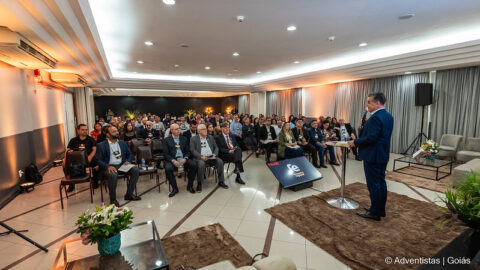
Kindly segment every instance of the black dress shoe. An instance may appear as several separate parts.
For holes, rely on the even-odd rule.
[[[355,160],[359,161],[363,161],[358,157],[359,156],[355,157]]]
[[[196,192],[193,187],[194,186],[187,186],[187,190],[191,193],[196,193]]]
[[[380,214],[380,217],[385,217],[386,215],[387,214],[384,213]],[[368,212],[370,211],[370,209],[366,207],[363,208]]]
[[[179,194],[179,192],[178,188],[174,188],[169,194],[168,196],[171,197],[175,196],[178,192]]]
[[[133,194],[126,194],[124,197],[125,200],[136,201],[141,200],[141,197]]]
[[[255,151],[256,158],[258,158],[260,153],[257,151],[256,153]]]
[[[202,191],[202,185],[200,182],[197,186],[197,189],[196,189],[198,193],[201,193]]]
[[[242,177],[238,176],[237,176],[235,180],[235,182],[243,185],[246,183],[240,178]]]
[[[110,204],[114,204],[116,207],[120,207],[120,205],[117,200],[112,200],[114,201],[110,201]]]
[[[328,168],[325,164],[321,164],[320,167],[324,168]]]
[[[331,165],[339,166],[340,164],[334,161],[330,162]]]
[[[368,210],[367,212],[363,213],[358,212],[356,213],[357,215],[362,217],[365,218],[371,219],[373,220],[380,221],[380,216],[371,214]]]
[[[230,188],[223,182],[219,182],[219,184],[218,185],[223,188],[226,189]]]
[[[67,188],[67,192],[69,192],[69,193],[74,191],[75,189],[75,185],[69,185],[68,190]]]

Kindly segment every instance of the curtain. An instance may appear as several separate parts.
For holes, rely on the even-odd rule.
[[[267,92],[266,97],[266,114],[276,114],[280,116],[285,116],[287,117],[292,114],[296,116],[302,113],[302,88],[298,88],[294,89],[275,91],[271,91]]]
[[[421,107],[415,106],[415,84],[428,82],[428,73],[421,73],[408,75],[364,80],[342,83],[337,84],[335,96],[335,117],[342,118],[351,123],[352,127],[358,128],[361,123],[361,119],[362,115],[365,111],[365,105],[369,93],[376,92],[383,92],[386,97],[386,110],[390,112],[394,118],[394,127],[392,135],[391,148],[391,152],[398,153],[405,151],[410,144],[421,130],[421,119],[422,111]]]
[[[238,104],[239,102],[238,110],[240,114],[249,114],[250,112],[250,95],[240,95]]]
[[[480,66],[471,67],[438,71],[436,73],[434,96],[434,103],[432,109],[432,138],[438,142],[443,134],[456,134],[465,136],[465,138],[470,137],[480,137],[480,119],[479,115],[480,111]]]

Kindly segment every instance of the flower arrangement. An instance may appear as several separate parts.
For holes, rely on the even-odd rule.
[[[104,240],[119,234],[123,230],[127,229],[132,222],[133,218],[133,212],[127,208],[117,208],[114,204],[110,205],[96,206],[96,210],[92,212],[89,210],[85,211],[78,219],[75,225],[77,226],[77,233],[81,234],[83,244],[89,244],[98,243]]]
[[[434,155],[436,155],[439,151],[439,144],[435,142],[432,140],[427,140],[427,141],[422,143],[421,148],[424,150],[423,155],[428,157]]]
[[[195,110],[191,109],[186,110],[185,112],[188,116],[189,120],[194,113],[195,113]]]
[[[139,114],[139,111],[138,110],[134,110],[130,111],[131,110],[126,110],[126,115],[131,119],[135,119],[135,116]]]

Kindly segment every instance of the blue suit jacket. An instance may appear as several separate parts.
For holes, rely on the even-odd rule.
[[[319,129],[318,127],[316,132],[314,128],[311,128],[308,133],[309,139],[310,137],[310,143],[314,145],[318,142],[322,142],[323,138],[320,128]],[[317,135],[317,138],[315,138],[315,135]]]
[[[105,140],[98,144],[97,145],[97,149],[96,153],[97,161],[99,165],[102,169],[106,169],[109,165],[110,159],[110,148],[108,140]],[[133,158],[133,155],[127,145],[123,140],[118,140],[118,142],[120,147],[122,158],[122,164],[126,161],[127,161],[131,163]]]
[[[359,146],[359,157],[366,162],[377,163],[388,163],[390,150],[390,142],[393,128],[394,120],[391,114],[384,109],[382,109],[373,114],[364,125],[360,138],[354,140],[355,146]]]

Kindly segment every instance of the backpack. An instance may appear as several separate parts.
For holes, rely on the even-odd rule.
[[[71,178],[77,178],[86,176],[86,169],[84,164],[76,162],[72,162],[70,165],[70,169],[69,174]]]
[[[40,173],[36,165],[32,163],[31,163],[26,167],[25,172],[25,181],[28,182],[35,182],[33,183],[38,184],[43,181],[43,177]]]

